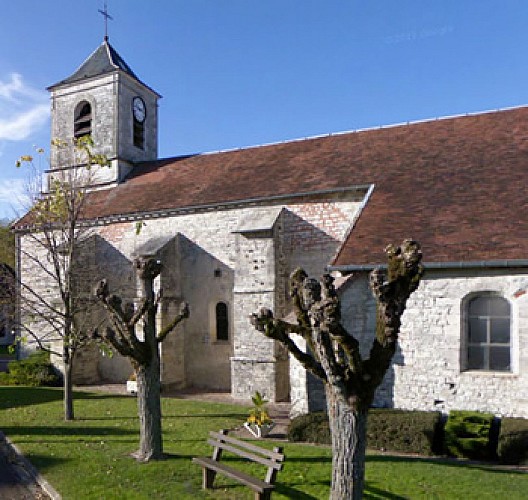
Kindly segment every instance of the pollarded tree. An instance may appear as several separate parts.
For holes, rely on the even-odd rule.
[[[375,336],[368,359],[362,359],[357,339],[348,333],[340,322],[340,302],[330,275],[325,275],[321,282],[308,278],[304,270],[298,269],[290,276],[290,291],[298,324],[291,324],[275,318],[269,309],[263,309],[251,318],[251,323],[268,337],[280,341],[304,367],[324,382],[332,440],[333,462],[332,484],[330,498],[334,500],[362,499],[364,484],[367,414],[376,390],[389,367],[396,349],[402,316],[409,296],[418,286],[423,270],[421,263],[422,256],[419,244],[411,240],[405,240],[400,247],[387,247],[388,266],[386,270],[376,269],[370,274],[370,287],[377,302],[377,319]],[[306,353],[299,349],[290,336],[294,333],[304,338],[311,353]]]
[[[189,308],[185,302],[181,304],[179,314],[158,334],[156,328],[156,313],[162,294],[154,295],[153,281],[160,274],[162,266],[160,261],[150,257],[135,259],[136,272],[141,284],[142,294],[142,302],[136,311],[132,303],[123,304],[119,296],[110,294],[106,280],[101,281],[96,290],[96,295],[107,312],[109,325],[100,331],[93,331],[93,337],[99,338],[113,346],[120,354],[130,359],[135,371],[138,387],[138,412],[140,423],[140,448],[134,455],[137,460],[145,462],[150,460],[163,458],[160,389],[160,361],[159,346],[183,319],[189,317]],[[141,341],[136,334],[136,325],[143,319],[143,337]]]
[[[90,271],[86,267],[82,253],[83,244],[91,229],[82,221],[87,195],[94,178],[95,165],[108,166],[109,162],[105,156],[93,153],[94,143],[89,135],[71,141],[53,140],[52,147],[61,150],[71,150],[72,166],[48,173],[47,188],[43,193],[44,173],[31,155],[22,156],[17,162],[17,168],[24,164],[31,169],[25,194],[29,203],[27,214],[13,225],[20,242],[19,247],[21,276],[17,276],[19,292],[19,308],[18,341],[29,340],[37,344],[40,348],[61,358],[63,367],[64,415],[65,420],[73,420],[74,414],[72,380],[74,361],[77,353],[88,341],[87,333],[91,315],[90,288],[87,278]],[[39,156],[44,153],[44,149],[38,149]]]

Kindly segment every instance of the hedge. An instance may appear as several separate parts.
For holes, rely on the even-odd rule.
[[[503,418],[501,422],[500,431],[498,442],[498,454],[499,460],[502,464],[517,465],[528,465],[528,419],[516,418]]]
[[[437,412],[425,412],[388,409],[372,409],[369,413],[367,429],[367,444],[370,449],[408,453],[414,453],[422,455],[433,455],[441,449],[441,414]],[[299,441],[326,444],[331,444],[331,439],[327,414],[323,412],[317,412],[295,418],[291,421],[287,437],[291,441]]]
[[[8,363],[8,373],[0,373],[0,385],[15,385],[38,386],[55,386],[60,385],[60,379],[49,359],[49,353],[42,351],[36,351],[27,358],[19,361],[12,361]]]
[[[495,458],[495,451],[493,445],[490,444],[490,434],[494,417],[493,415],[479,412],[454,410],[450,412],[445,428],[445,450],[448,455],[459,458],[467,458],[477,460],[489,460]]]

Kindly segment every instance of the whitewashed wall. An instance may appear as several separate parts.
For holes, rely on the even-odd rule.
[[[524,288],[528,282],[526,270],[481,270],[427,271],[418,289],[411,297],[403,317],[399,348],[395,356],[394,363],[377,393],[375,404],[405,409],[438,410],[464,409],[490,412],[498,415],[528,417],[528,294],[516,293]],[[512,326],[512,373],[476,371],[465,371],[462,364],[461,345],[464,330],[463,303],[465,297],[476,292],[494,292],[503,296],[511,304]],[[346,327],[361,339],[363,354],[367,355],[374,333],[375,304],[368,288],[365,275],[359,275],[343,295],[343,316]]]

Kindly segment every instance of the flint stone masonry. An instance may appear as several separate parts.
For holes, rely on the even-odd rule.
[[[528,417],[528,298],[526,294],[516,297],[516,293],[526,282],[527,274],[522,270],[512,269],[505,271],[459,269],[455,271],[427,271],[417,291],[412,295],[402,318],[402,325],[398,349],[392,366],[376,394],[375,405],[414,410],[441,411],[447,412],[453,409],[463,409],[488,412],[503,416]],[[463,365],[464,327],[464,302],[474,293],[491,292],[499,294],[510,302],[512,318],[511,326],[512,340],[511,356],[512,372],[467,371]],[[364,274],[358,276],[346,290],[343,296],[342,312],[344,324],[361,342],[362,355],[367,355],[374,334],[375,306],[374,300],[368,288],[367,278]]]
[[[92,179],[92,184],[101,184],[121,181],[130,170],[133,162],[157,159],[157,96],[149,89],[125,74],[115,73],[86,81],[82,81],[53,89],[51,94],[52,104],[52,125],[51,130],[52,138],[63,140],[74,136],[74,115],[76,106],[82,101],[90,102],[92,110],[92,138],[94,142],[94,153],[105,155],[112,163],[111,167],[93,167],[96,179]],[[133,137],[132,100],[138,94],[145,102],[147,111],[145,121],[145,143],[143,149],[133,146]],[[51,169],[69,167],[75,164],[72,148],[52,148]]]
[[[292,358],[290,361],[289,374],[291,387],[290,388],[290,400],[291,404],[290,413],[291,418],[312,412],[326,410],[326,398],[322,381],[306,370],[296,359]],[[297,345],[301,350],[306,351],[306,341],[298,335],[293,339]]]
[[[290,362],[286,349],[253,329],[248,317],[262,307],[268,307],[280,315],[287,313],[287,283],[290,272],[300,265],[308,268],[308,272],[320,274],[346,234],[345,217],[351,217],[358,206],[357,193],[346,196],[340,193],[335,196],[328,194],[324,202],[318,197],[286,200],[282,203],[265,203],[191,212],[176,216],[133,220],[93,227],[83,255],[84,274],[95,283],[104,276],[108,279],[112,291],[137,304],[140,302],[132,262],[142,252],[154,252],[164,266],[159,278],[159,287],[163,289],[163,298],[158,314],[158,327],[168,324],[183,299],[190,304],[191,316],[176,329],[161,346],[162,383],[167,387],[181,388],[186,387],[231,391],[234,397],[248,400],[257,389],[273,402],[290,399]],[[130,363],[116,354],[113,358],[104,357],[97,352],[84,355],[82,369],[77,380],[87,384],[95,375],[102,381],[125,382],[132,371]],[[215,306],[219,301],[228,305],[229,341],[216,341]],[[31,270],[23,268],[23,275],[31,280],[39,272],[34,265]],[[295,251],[299,241],[305,242],[301,252]]]

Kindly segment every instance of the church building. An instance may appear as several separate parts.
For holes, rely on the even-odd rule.
[[[169,322],[183,300],[189,303],[191,314],[161,346],[162,380],[164,387],[227,391],[235,398],[248,400],[257,389],[272,401],[291,401],[293,414],[304,413],[322,406],[322,389],[279,344],[254,330],[248,317],[263,306],[272,309],[277,317],[289,314],[287,276],[299,265],[316,278],[328,269],[345,278],[340,289],[344,325],[368,350],[374,334],[375,302],[368,288],[368,272],[384,263],[384,247],[410,237],[421,243],[426,272],[418,290],[412,295],[403,318],[400,343],[394,363],[375,399],[378,406],[429,410],[472,409],[528,419],[528,106],[512,109],[355,131],[221,152],[158,159],[158,93],[141,81],[106,39],[73,74],[51,87],[52,137],[66,139],[91,134],[97,151],[109,157],[111,167],[97,167],[83,218],[91,229],[90,245],[94,282],[106,276],[112,290],[133,301],[139,301],[132,263],[137,256],[157,256],[164,265],[156,286],[164,290],[158,320],[160,328]],[[125,382],[132,371],[129,361],[118,356],[107,357],[89,348],[77,359],[76,383]],[[74,167],[69,153],[59,152],[51,157],[51,173]],[[17,270],[22,280],[35,280],[35,269],[22,257]],[[16,226],[19,248],[31,251],[22,219]]]

